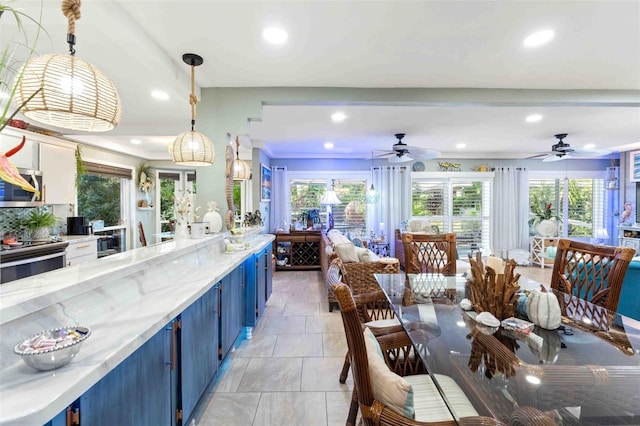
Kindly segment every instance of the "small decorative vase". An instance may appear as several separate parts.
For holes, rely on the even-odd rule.
[[[543,237],[553,237],[557,235],[558,225],[556,221],[552,220],[542,220],[535,225],[535,230],[537,234]]]
[[[153,202],[152,197],[150,193],[150,191],[144,191],[144,200],[146,201],[147,207],[153,207]]]
[[[49,229],[46,227],[41,227],[31,232],[31,240],[45,240],[49,238]]]
[[[185,219],[179,219],[176,223],[174,234],[174,239],[178,240],[185,239],[189,239],[189,233],[187,228],[187,224]]]

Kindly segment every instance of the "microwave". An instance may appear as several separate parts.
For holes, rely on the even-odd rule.
[[[0,207],[38,207],[43,205],[42,197],[43,185],[43,176],[41,171],[32,170],[19,168],[18,171],[21,176],[35,188],[41,191],[40,198],[36,198],[36,193],[27,191],[16,185],[0,179]]]

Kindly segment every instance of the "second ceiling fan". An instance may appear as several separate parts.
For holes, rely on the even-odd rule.
[[[397,142],[393,145],[391,150],[379,155],[375,155],[374,158],[388,158],[388,161],[392,163],[401,163],[411,161],[415,159],[427,160],[437,158],[442,154],[438,151],[408,145],[401,141],[407,135],[404,133],[398,133],[394,135],[397,138]]]
[[[529,158],[536,158],[543,157],[542,162],[550,162],[563,160],[573,158],[589,158],[607,155],[611,152],[604,149],[591,149],[571,148],[570,144],[564,142],[564,138],[566,138],[569,134],[562,133],[554,135],[558,142],[552,146],[551,152],[540,154]]]

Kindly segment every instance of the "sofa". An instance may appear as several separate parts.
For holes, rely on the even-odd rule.
[[[367,248],[357,247],[345,236],[336,230],[332,230],[322,235],[321,248],[321,269],[323,273],[323,278],[327,286],[329,310],[332,310],[335,300],[330,284],[336,280],[335,269],[329,268],[333,261],[334,265],[337,258],[340,270],[340,279],[351,287],[353,293],[358,294],[380,289],[373,274],[380,273],[399,273],[398,261],[393,258],[381,258]]]
[[[623,281],[617,312],[626,316],[640,321],[640,256],[636,256],[629,264],[628,268]]]

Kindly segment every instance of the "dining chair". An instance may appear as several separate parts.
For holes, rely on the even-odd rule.
[[[142,248],[143,247],[147,246],[147,242],[145,236],[144,229],[141,221],[139,221],[137,227],[138,227],[139,235],[139,240],[141,244]]]
[[[436,234],[418,234],[404,233],[402,237],[405,259],[405,271],[408,273],[438,273],[449,276],[456,275],[456,265],[457,255],[456,236],[454,233]]]
[[[427,374],[400,375],[391,370],[386,362],[388,350],[401,345],[412,344],[405,333],[393,333],[375,337],[369,328],[363,326],[359,317],[354,296],[347,285],[340,283],[332,286],[340,307],[351,362],[354,385],[350,409],[346,424],[351,425],[355,424],[358,408],[361,413],[361,425],[450,425],[456,424],[433,379]],[[437,375],[437,382],[460,419],[458,424],[469,425],[501,425],[500,420],[479,416],[462,389],[452,378],[444,375]]]
[[[361,288],[355,296],[358,301],[357,307],[357,311],[362,324],[366,324],[376,334],[385,334],[395,332],[405,332],[395,315],[388,302],[384,293],[376,282],[376,287],[372,287],[365,291]],[[333,285],[346,284],[343,273],[344,263],[336,256],[332,260],[327,273],[327,288],[330,303],[337,300],[333,291]],[[347,378],[350,366],[349,354],[347,352],[339,380],[341,383],[345,383]],[[391,359],[398,363],[397,359],[403,358],[404,354],[399,349],[396,353],[391,355]]]
[[[559,239],[550,284],[551,288],[567,293],[605,308],[612,312],[616,312],[618,305],[624,277],[635,250],[628,247],[621,247],[598,245],[566,239]]]

